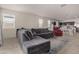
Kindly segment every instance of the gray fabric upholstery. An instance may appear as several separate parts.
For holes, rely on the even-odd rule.
[[[34,37],[34,39],[28,41],[24,41],[23,38],[23,34],[24,34],[26,30],[22,30],[24,29],[18,31],[18,37],[22,50],[23,48],[24,53],[28,53],[27,49],[32,46],[39,45],[46,42],[49,42],[49,40],[47,40],[38,36]]]
[[[24,42],[22,46],[22,48],[24,52],[24,53],[28,53],[28,48],[36,45],[40,45],[41,44],[49,41],[50,40],[46,40],[40,37],[36,37],[35,39],[28,41]]]
[[[50,40],[46,40],[40,37],[36,37],[35,39],[28,41],[24,42],[24,46],[28,47],[27,48],[32,46],[41,44],[49,41]]]

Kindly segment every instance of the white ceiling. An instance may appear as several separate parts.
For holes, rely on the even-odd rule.
[[[41,16],[50,17],[51,18],[55,18],[59,20],[66,19],[70,18],[79,17],[79,5],[77,4],[67,4],[69,5],[65,4],[66,5],[58,4],[9,4],[5,5],[7,4],[4,4],[0,5],[0,7],[13,10],[17,11],[28,12]]]

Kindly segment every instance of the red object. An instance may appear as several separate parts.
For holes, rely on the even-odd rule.
[[[54,27],[53,30],[54,35],[57,36],[62,36],[63,35],[63,31],[60,31],[62,30],[58,27]]]

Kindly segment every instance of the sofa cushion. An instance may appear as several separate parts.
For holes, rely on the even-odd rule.
[[[27,41],[31,40],[30,39],[25,32],[24,34],[23,32],[23,42]]]
[[[38,34],[50,32],[48,29],[49,28],[38,28],[36,29],[32,28],[31,30],[35,35]]]
[[[36,37],[36,38],[30,41],[27,41],[23,43],[26,48],[37,45],[47,42],[51,41],[49,40],[47,40],[40,37]]]
[[[29,31],[25,31],[25,32],[28,36],[30,41],[31,40],[33,39],[33,36],[31,32]]]
[[[37,36],[37,32],[36,29],[31,28],[33,29],[31,29],[33,36]]]
[[[40,32],[43,33],[49,32],[48,28],[44,28],[40,29]]]

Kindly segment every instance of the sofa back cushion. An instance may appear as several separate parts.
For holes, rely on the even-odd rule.
[[[40,29],[40,32],[43,33],[49,32],[48,28],[44,28]]]
[[[34,34],[39,34],[49,32],[48,28],[43,28],[33,29],[34,28],[31,29]]]

